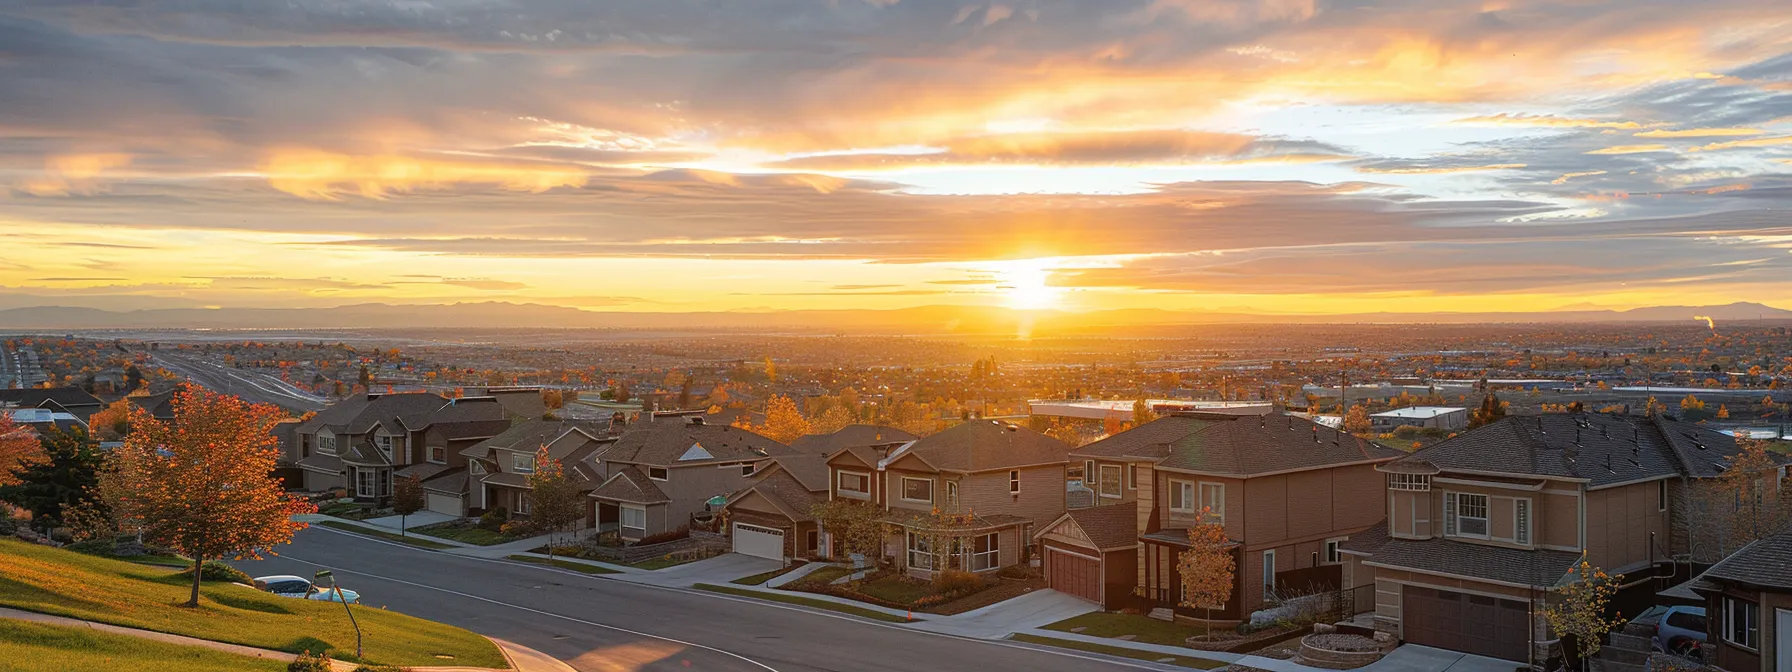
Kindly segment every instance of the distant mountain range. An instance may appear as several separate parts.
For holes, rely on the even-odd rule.
[[[122,311],[53,306],[0,309],[0,330],[172,329],[269,329],[522,327],[527,328],[598,328],[640,330],[722,329],[767,332],[992,333],[1072,333],[1122,327],[1190,325],[1224,323],[1295,323],[1304,324],[1407,323],[1411,324],[1681,322],[1707,316],[1719,323],[1744,320],[1792,320],[1792,311],[1745,301],[1717,306],[1664,306],[1617,310],[1565,310],[1538,312],[1482,312],[1319,314],[1265,314],[1144,309],[1121,309],[1078,313],[1063,311],[1022,311],[999,307],[929,306],[890,310],[809,310],[733,312],[643,312],[593,311],[537,304],[486,302],[443,304],[360,304],[326,308],[257,309],[247,308],[171,308]]]

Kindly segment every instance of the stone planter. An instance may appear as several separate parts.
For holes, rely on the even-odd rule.
[[[1300,651],[1294,662],[1310,666],[1340,670],[1354,669],[1368,665],[1382,658],[1387,652],[1382,643],[1367,637],[1349,634],[1321,633],[1302,637]]]

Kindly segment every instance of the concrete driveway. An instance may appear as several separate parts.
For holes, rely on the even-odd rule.
[[[1407,644],[1401,646],[1379,661],[1359,669],[1360,672],[1512,672],[1523,663],[1485,657],[1413,644]]]
[[[976,638],[999,639],[1015,632],[1021,632],[1098,610],[1100,605],[1054,590],[1041,589],[985,607],[953,616],[931,616],[921,622],[908,626],[918,629]]]
[[[405,517],[395,515],[368,519],[361,522],[389,528],[395,530],[400,529],[401,517],[403,521],[403,529],[410,529],[433,524],[457,520],[455,516],[432,511],[420,511]]]

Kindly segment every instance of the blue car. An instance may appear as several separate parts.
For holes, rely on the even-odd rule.
[[[1702,660],[1702,649],[1707,640],[1707,620],[1705,608],[1693,606],[1658,606],[1650,608],[1634,619],[1633,623],[1653,624],[1654,628],[1652,643],[1654,650],[1696,660]]]
[[[314,600],[335,602],[344,601],[351,604],[358,603],[358,593],[348,589],[340,589],[340,599],[336,589],[320,588],[306,578],[290,575],[275,575],[253,579],[254,588],[281,596]]]

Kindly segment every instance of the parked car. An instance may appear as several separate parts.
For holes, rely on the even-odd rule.
[[[1652,645],[1655,650],[1694,659],[1702,660],[1702,649],[1707,639],[1706,608],[1694,606],[1670,606],[1658,605],[1649,608],[1631,622],[1652,625],[1655,633],[1652,639]]]
[[[255,578],[252,583],[255,588],[281,596],[322,601],[339,601],[336,590],[318,587],[309,580],[302,577],[290,575],[275,575]],[[358,592],[347,589],[340,589],[340,600],[353,604],[358,602]]]

